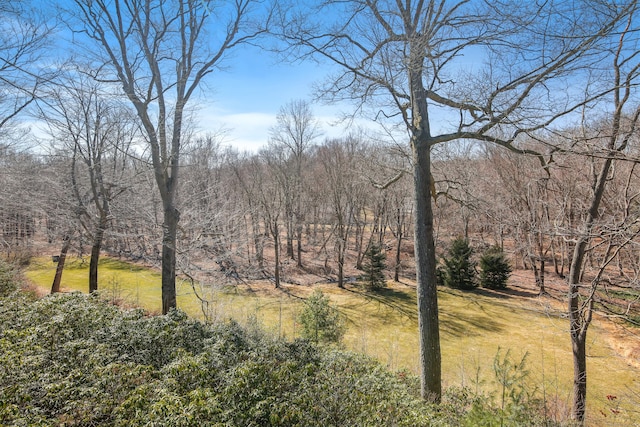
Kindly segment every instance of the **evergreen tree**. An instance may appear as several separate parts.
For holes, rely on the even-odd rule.
[[[512,271],[512,269],[505,257],[504,253],[499,246],[494,246],[485,251],[480,260],[480,283],[482,287],[492,289],[506,289],[508,279]]]
[[[451,247],[448,252],[448,256],[443,259],[444,263],[443,270],[443,281],[446,286],[458,289],[469,290],[477,286],[475,269],[476,263],[471,258],[473,250],[465,239],[460,238],[456,238],[452,243]]]
[[[384,275],[384,271],[386,268],[386,256],[382,249],[381,245],[372,243],[367,250],[365,254],[365,263],[362,270],[366,273],[362,277],[362,279],[369,290],[377,290],[386,287],[386,280]]]
[[[299,319],[302,326],[302,337],[311,340],[316,343],[339,343],[344,334],[346,327],[340,313],[330,303],[329,299],[320,289],[316,289],[310,297],[306,300]]]

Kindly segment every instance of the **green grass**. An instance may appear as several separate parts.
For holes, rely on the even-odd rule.
[[[444,386],[463,385],[486,392],[496,392],[498,388],[492,369],[493,360],[499,349],[510,350],[514,361],[528,353],[527,364],[532,381],[556,413],[549,414],[563,420],[569,410],[572,375],[572,363],[567,320],[544,299],[532,298],[526,301],[483,292],[466,292],[443,289],[439,292],[440,324]],[[403,284],[372,294],[354,286],[342,291],[335,285],[319,285],[347,318],[348,329],[343,342],[347,348],[374,356],[392,369],[405,369],[418,374],[418,352],[415,287]],[[636,408],[640,395],[637,369],[631,367],[611,349],[608,340],[609,334],[601,320],[595,319],[588,333],[588,425],[633,425],[640,421],[640,414]],[[257,322],[278,335],[289,338],[298,336],[299,326],[296,321],[303,300],[314,288],[306,286],[286,286],[279,292],[267,284],[249,286],[213,287],[196,285],[198,293],[210,302],[205,310],[210,321],[234,319],[241,323]],[[100,290],[106,297],[125,300],[154,312],[160,312],[160,275],[155,271],[104,257],[100,267]],[[63,288],[88,292],[88,263],[73,260],[67,263],[62,282]],[[25,276],[38,286],[49,289],[55,271],[55,264],[40,258],[32,263]],[[203,309],[189,282],[178,282],[178,306],[191,315],[203,318]],[[611,409],[622,411],[616,415]],[[606,396],[617,396],[614,401]]]

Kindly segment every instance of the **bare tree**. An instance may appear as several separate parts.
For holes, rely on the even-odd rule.
[[[498,188],[502,189],[505,207],[509,209],[508,219],[503,220],[514,230],[513,235],[515,242],[516,254],[521,255],[524,267],[533,269],[535,281],[541,295],[546,293],[545,282],[546,260],[552,258],[558,274],[560,274],[556,259],[556,219],[554,215],[559,211],[550,194],[557,191],[557,181],[555,173],[548,168],[543,168],[534,159],[501,150],[492,149],[487,150],[488,160],[495,171],[496,179],[500,184]]]
[[[593,157],[591,195],[583,215],[583,220],[575,237],[575,244],[571,261],[568,279],[569,285],[569,316],[574,368],[573,405],[573,417],[582,423],[585,417],[587,384],[586,345],[587,332],[592,319],[595,292],[600,281],[601,273],[597,274],[586,289],[581,285],[585,266],[585,256],[591,249],[590,244],[603,236],[597,232],[603,201],[616,164],[624,157],[631,144],[638,144],[637,132],[640,121],[640,102],[637,91],[637,85],[640,78],[640,41],[636,33],[638,22],[636,15],[640,5],[633,1],[631,11],[620,29],[617,44],[613,44],[609,52],[611,82],[603,89],[609,93],[611,115],[602,122],[596,123],[597,127],[585,128],[569,142],[575,148],[581,147]],[[605,252],[603,266],[609,265],[612,245]],[[596,90],[602,90],[602,76],[599,77]],[[621,244],[617,242],[614,246],[618,252]]]
[[[14,148],[9,140],[4,145],[0,136],[0,245],[6,258],[17,264],[27,262],[32,254],[33,240],[36,230],[38,218],[43,214],[45,205],[41,204],[45,190],[41,178],[45,167],[33,153],[23,152]]]
[[[281,235],[282,219],[283,215],[286,211],[287,198],[286,191],[286,177],[279,171],[286,160],[285,154],[279,150],[271,149],[264,149],[260,152],[259,157],[263,161],[261,169],[262,176],[259,194],[260,205],[266,228],[273,239],[274,249],[274,283],[276,288],[280,288],[282,272],[281,259]]]
[[[3,2],[0,7],[0,63],[0,132],[7,132],[10,126],[15,120],[38,96],[43,85],[55,74],[46,70],[43,62],[46,51],[45,47],[52,29],[45,19],[29,6],[29,2],[23,1]]]
[[[586,51],[611,30],[621,11],[597,2],[558,2],[536,3],[448,1],[442,0],[397,2],[362,0],[341,1],[326,0],[312,10],[299,10],[283,16],[281,34],[293,47],[293,51],[300,59],[309,56],[330,60],[338,69],[322,88],[321,95],[331,100],[353,100],[361,110],[373,104],[376,119],[397,118],[411,145],[415,190],[415,248],[417,275],[422,396],[426,399],[441,400],[441,364],[436,281],[436,257],[434,241],[434,221],[431,198],[431,149],[435,144],[462,139],[473,139],[491,142],[521,152],[528,152],[517,145],[519,135],[548,125],[572,110],[571,93],[548,88],[564,86],[566,75],[587,62]],[[486,64],[471,66],[465,56],[473,58],[486,57]],[[445,123],[434,118],[457,117]],[[551,108],[540,109],[541,99]]]
[[[98,290],[98,265],[105,233],[112,219],[112,205],[114,200],[128,189],[126,183],[129,151],[137,136],[137,129],[130,111],[120,103],[113,100],[110,94],[101,92],[100,85],[83,75],[73,75],[56,85],[49,94],[41,115],[48,124],[55,144],[64,146],[71,155],[70,167],[71,179],[71,188],[76,202],[72,208],[77,211],[80,222],[92,240],[89,273],[89,293]]]
[[[245,216],[247,212],[244,198],[239,196],[233,166],[236,162],[238,155],[234,150],[221,144],[222,134],[209,134],[190,141],[185,148],[184,167],[181,192],[184,208],[181,217],[181,249],[180,270],[197,279],[200,272],[222,284],[225,280],[239,281],[241,272],[241,263],[245,258]],[[210,263],[215,263],[215,272]]]
[[[308,102],[301,100],[296,100],[288,103],[281,108],[277,116],[277,125],[271,129],[270,145],[275,149],[287,152],[287,158],[280,171],[283,176],[282,181],[284,185],[287,250],[287,256],[293,259],[297,258],[297,266],[302,268],[302,238],[305,216],[303,202],[305,193],[304,168],[310,149],[321,133],[319,124],[315,118]],[[293,239],[294,234],[297,243],[296,256],[294,256]]]
[[[176,305],[176,248],[178,224],[180,216],[177,204],[177,194],[180,164],[181,148],[184,136],[186,107],[204,78],[220,66],[230,51],[262,34],[265,28],[253,22],[260,2],[253,0],[240,0],[233,2],[217,3],[199,0],[170,1],[166,0],[75,0],[75,10],[70,11],[77,19],[76,23],[88,40],[90,52],[98,50],[94,69],[100,72],[96,77],[117,82],[134,107],[145,133],[163,206],[162,275],[162,310],[164,314]]]
[[[7,250],[7,256],[19,261],[23,257],[29,257],[31,237],[35,231],[36,204],[28,204],[27,201],[32,200],[34,185],[25,185],[37,176],[36,157],[19,152],[24,148],[27,131],[18,126],[19,121],[39,95],[42,87],[54,74],[46,65],[46,48],[52,28],[46,19],[30,5],[28,0],[22,1],[5,1],[0,4],[0,156],[3,160],[0,181],[2,188],[0,204],[0,217],[2,221],[2,247]]]
[[[251,156],[246,154],[233,163],[232,168],[246,207],[245,211],[248,222],[249,220],[248,232],[250,244],[253,248],[253,257],[257,264],[257,271],[262,274],[264,271],[264,243],[267,224],[262,220],[264,216],[262,213],[263,203],[261,197],[262,166],[256,156]],[[251,255],[248,262],[251,263]]]
[[[329,201],[332,211],[332,233],[334,240],[335,259],[338,267],[338,287],[344,288],[344,272],[347,250],[354,225],[359,214],[358,189],[365,188],[358,175],[356,164],[357,160],[362,154],[362,143],[357,137],[349,136],[343,139],[326,141],[318,150],[318,160],[322,165],[324,174],[322,178],[329,188]]]

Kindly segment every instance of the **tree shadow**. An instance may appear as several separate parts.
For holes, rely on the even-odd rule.
[[[364,304],[377,303],[381,306],[388,307],[392,312],[396,312],[409,319],[415,321],[417,320],[416,305],[416,298],[408,293],[389,288],[383,288],[373,291],[369,291],[360,286],[347,286],[344,290],[358,295],[360,299],[364,300]],[[355,309],[358,304],[354,304],[351,308]],[[392,314],[387,314],[382,317],[388,317]]]
[[[99,262],[99,266],[107,268],[110,270],[121,271],[135,272],[144,271],[149,271],[151,270],[143,266],[119,260],[109,257],[101,257]]]
[[[439,312],[440,328],[441,332],[456,337],[464,337],[479,336],[487,332],[491,332],[498,333],[504,331],[504,325],[486,312],[481,304],[477,304],[482,314],[474,314],[477,312],[471,311],[463,312],[457,309],[455,313]]]
[[[513,297],[534,298],[540,296],[539,292],[534,291],[530,290],[509,288],[503,289],[495,289],[477,288],[471,292],[484,296],[494,298],[504,299],[508,299]]]

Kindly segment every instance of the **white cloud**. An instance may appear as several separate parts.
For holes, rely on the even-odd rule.
[[[224,136],[224,143],[242,151],[251,151],[255,152],[264,147],[268,142],[271,128],[276,125],[276,113],[249,112],[241,113],[231,113],[218,111],[214,108],[204,108],[198,113],[197,128],[199,133],[219,133],[223,130]],[[326,114],[316,117],[320,123],[323,137],[332,138],[342,136],[347,132],[343,124],[335,124],[338,116],[333,116]]]
[[[222,130],[224,134],[224,143],[233,147],[241,151],[257,151],[266,144],[269,136],[269,130],[276,122],[276,115],[256,112],[240,113],[230,113],[216,112],[214,109],[208,108],[199,112],[197,122],[197,129],[199,133],[220,133]]]

